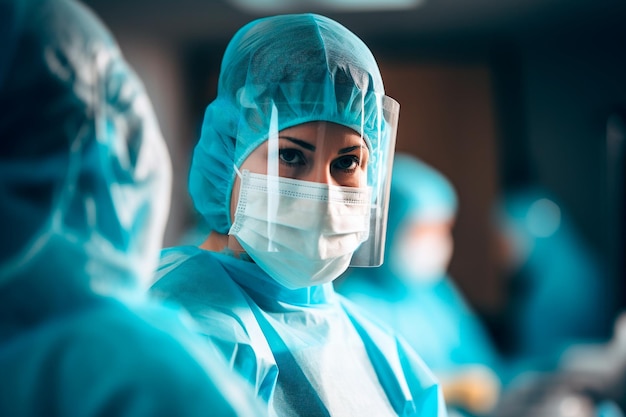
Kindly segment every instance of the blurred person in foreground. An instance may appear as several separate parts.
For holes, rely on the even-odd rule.
[[[498,355],[485,329],[447,272],[453,251],[453,239],[452,232],[457,213],[457,196],[452,184],[439,172],[419,159],[407,154],[397,154],[394,161],[389,207],[386,246],[386,260],[380,268],[351,268],[337,283],[338,291],[365,309],[372,316],[390,326],[412,346],[441,380],[445,399],[452,413],[481,415],[489,411],[498,399],[500,382],[495,370],[499,365]]]
[[[229,370],[222,357],[207,347],[187,326],[190,320],[179,309],[162,306],[146,298],[146,289],[156,265],[169,205],[170,165],[166,148],[144,89],[125,62],[114,40],[96,17],[82,5],[70,0],[0,0],[0,223],[0,376],[0,415],[9,417],[36,416],[251,416],[264,415],[248,387]]]
[[[278,415],[319,416],[446,416],[439,384],[416,353],[386,330],[365,319],[361,311],[334,291],[332,283],[350,264],[375,265],[380,263],[390,169],[393,157],[399,104],[386,96],[378,66],[368,47],[354,34],[334,20],[315,14],[294,14],[257,19],[244,26],[232,38],[223,57],[216,99],[207,106],[200,139],[194,151],[190,174],[190,192],[196,207],[212,231],[201,246],[182,246],[163,250],[155,293],[183,304],[197,321],[203,334],[221,348],[234,368],[254,386],[257,393]]]

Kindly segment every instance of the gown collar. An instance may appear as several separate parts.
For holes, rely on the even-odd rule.
[[[235,258],[230,252],[227,251],[215,254],[230,276],[233,280],[246,289],[250,296],[254,298],[257,303],[286,304],[294,306],[309,306],[327,304],[334,300],[336,296],[332,282],[321,285],[292,290],[281,285],[273,279],[255,263],[251,261]]]

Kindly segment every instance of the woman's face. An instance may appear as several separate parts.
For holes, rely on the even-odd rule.
[[[276,141],[266,141],[251,153],[239,170],[269,175],[275,175],[305,181],[337,186],[367,187],[367,166],[369,158],[369,151],[363,138],[352,129],[338,124],[327,122],[310,122],[281,130]],[[231,197],[231,221],[233,221],[239,194],[240,178],[236,177]]]
[[[364,141],[355,131],[342,125],[326,122],[311,122],[282,130],[279,134],[277,143],[264,142],[246,159],[241,168],[257,173],[268,174],[268,167],[277,166],[279,176],[301,180],[339,186],[360,187],[366,186],[367,165],[369,153]]]
[[[365,143],[361,136],[353,130],[344,126],[328,122],[311,122],[284,129],[279,133],[277,142],[266,141],[251,153],[241,166],[242,171],[246,169],[255,173],[274,175],[305,181],[314,182],[337,186],[358,187],[365,187],[367,183],[367,167],[369,156],[369,152]],[[238,193],[240,180],[237,176],[233,189],[233,194],[231,200],[231,220],[238,201]],[[274,170],[279,172],[270,172]]]

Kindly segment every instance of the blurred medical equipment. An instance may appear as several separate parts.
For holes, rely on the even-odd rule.
[[[572,346],[565,351],[561,359],[557,370],[550,372],[534,372],[525,374],[513,382],[493,412],[494,417],[623,417],[626,409],[626,314],[622,314],[616,321],[613,337],[606,343],[584,344]]]

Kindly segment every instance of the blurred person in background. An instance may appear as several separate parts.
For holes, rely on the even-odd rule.
[[[200,138],[193,155],[189,183],[192,200],[212,231],[201,245],[164,249],[154,293],[183,304],[197,321],[204,335],[223,350],[233,367],[253,385],[257,393],[279,415],[320,416],[446,416],[440,386],[418,355],[390,332],[364,318],[361,311],[334,291],[332,282],[351,265],[380,265],[389,177],[393,158],[399,104],[385,94],[380,70],[368,47],[354,34],[336,21],[313,13],[262,17],[245,25],[232,38],[223,57],[216,99],[208,105]]]
[[[623,417],[626,395],[626,343],[626,322],[623,316],[617,317],[612,338],[609,331],[616,309],[617,297],[610,289],[607,271],[603,270],[600,260],[577,232],[562,205],[541,186],[526,186],[507,191],[498,203],[494,212],[499,250],[499,267],[508,292],[505,312],[495,323],[495,334],[505,359],[527,371],[511,382],[493,413],[494,417]]]
[[[113,38],[95,16],[81,4],[70,0],[0,0],[0,223],[0,376],[0,415],[9,417],[38,416],[250,416],[265,415],[248,387],[227,366],[222,356],[211,350],[189,328],[190,319],[174,306],[166,307],[146,298],[146,288],[155,269],[169,206],[170,184],[170,160],[151,106],[141,84],[125,62]]]
[[[616,297],[610,289],[609,278],[596,255],[577,232],[567,214],[554,197],[539,187],[530,186],[506,192],[496,207],[495,218],[500,247],[499,266],[508,294],[506,311],[501,320],[497,333],[502,345],[502,351],[508,359],[522,363],[533,369],[550,371],[557,367],[562,353],[573,344],[605,341],[609,338],[611,324],[615,313]]]
[[[493,407],[499,395],[500,383],[497,373],[499,357],[483,325],[447,272],[453,251],[453,239],[452,232],[457,213],[457,195],[451,183],[439,172],[419,159],[407,154],[397,154],[394,161],[390,195],[386,244],[386,259],[382,266],[375,268],[351,268],[336,284],[338,291],[362,307],[373,317],[390,326],[412,346],[441,380],[445,398],[452,414],[483,415]]]

